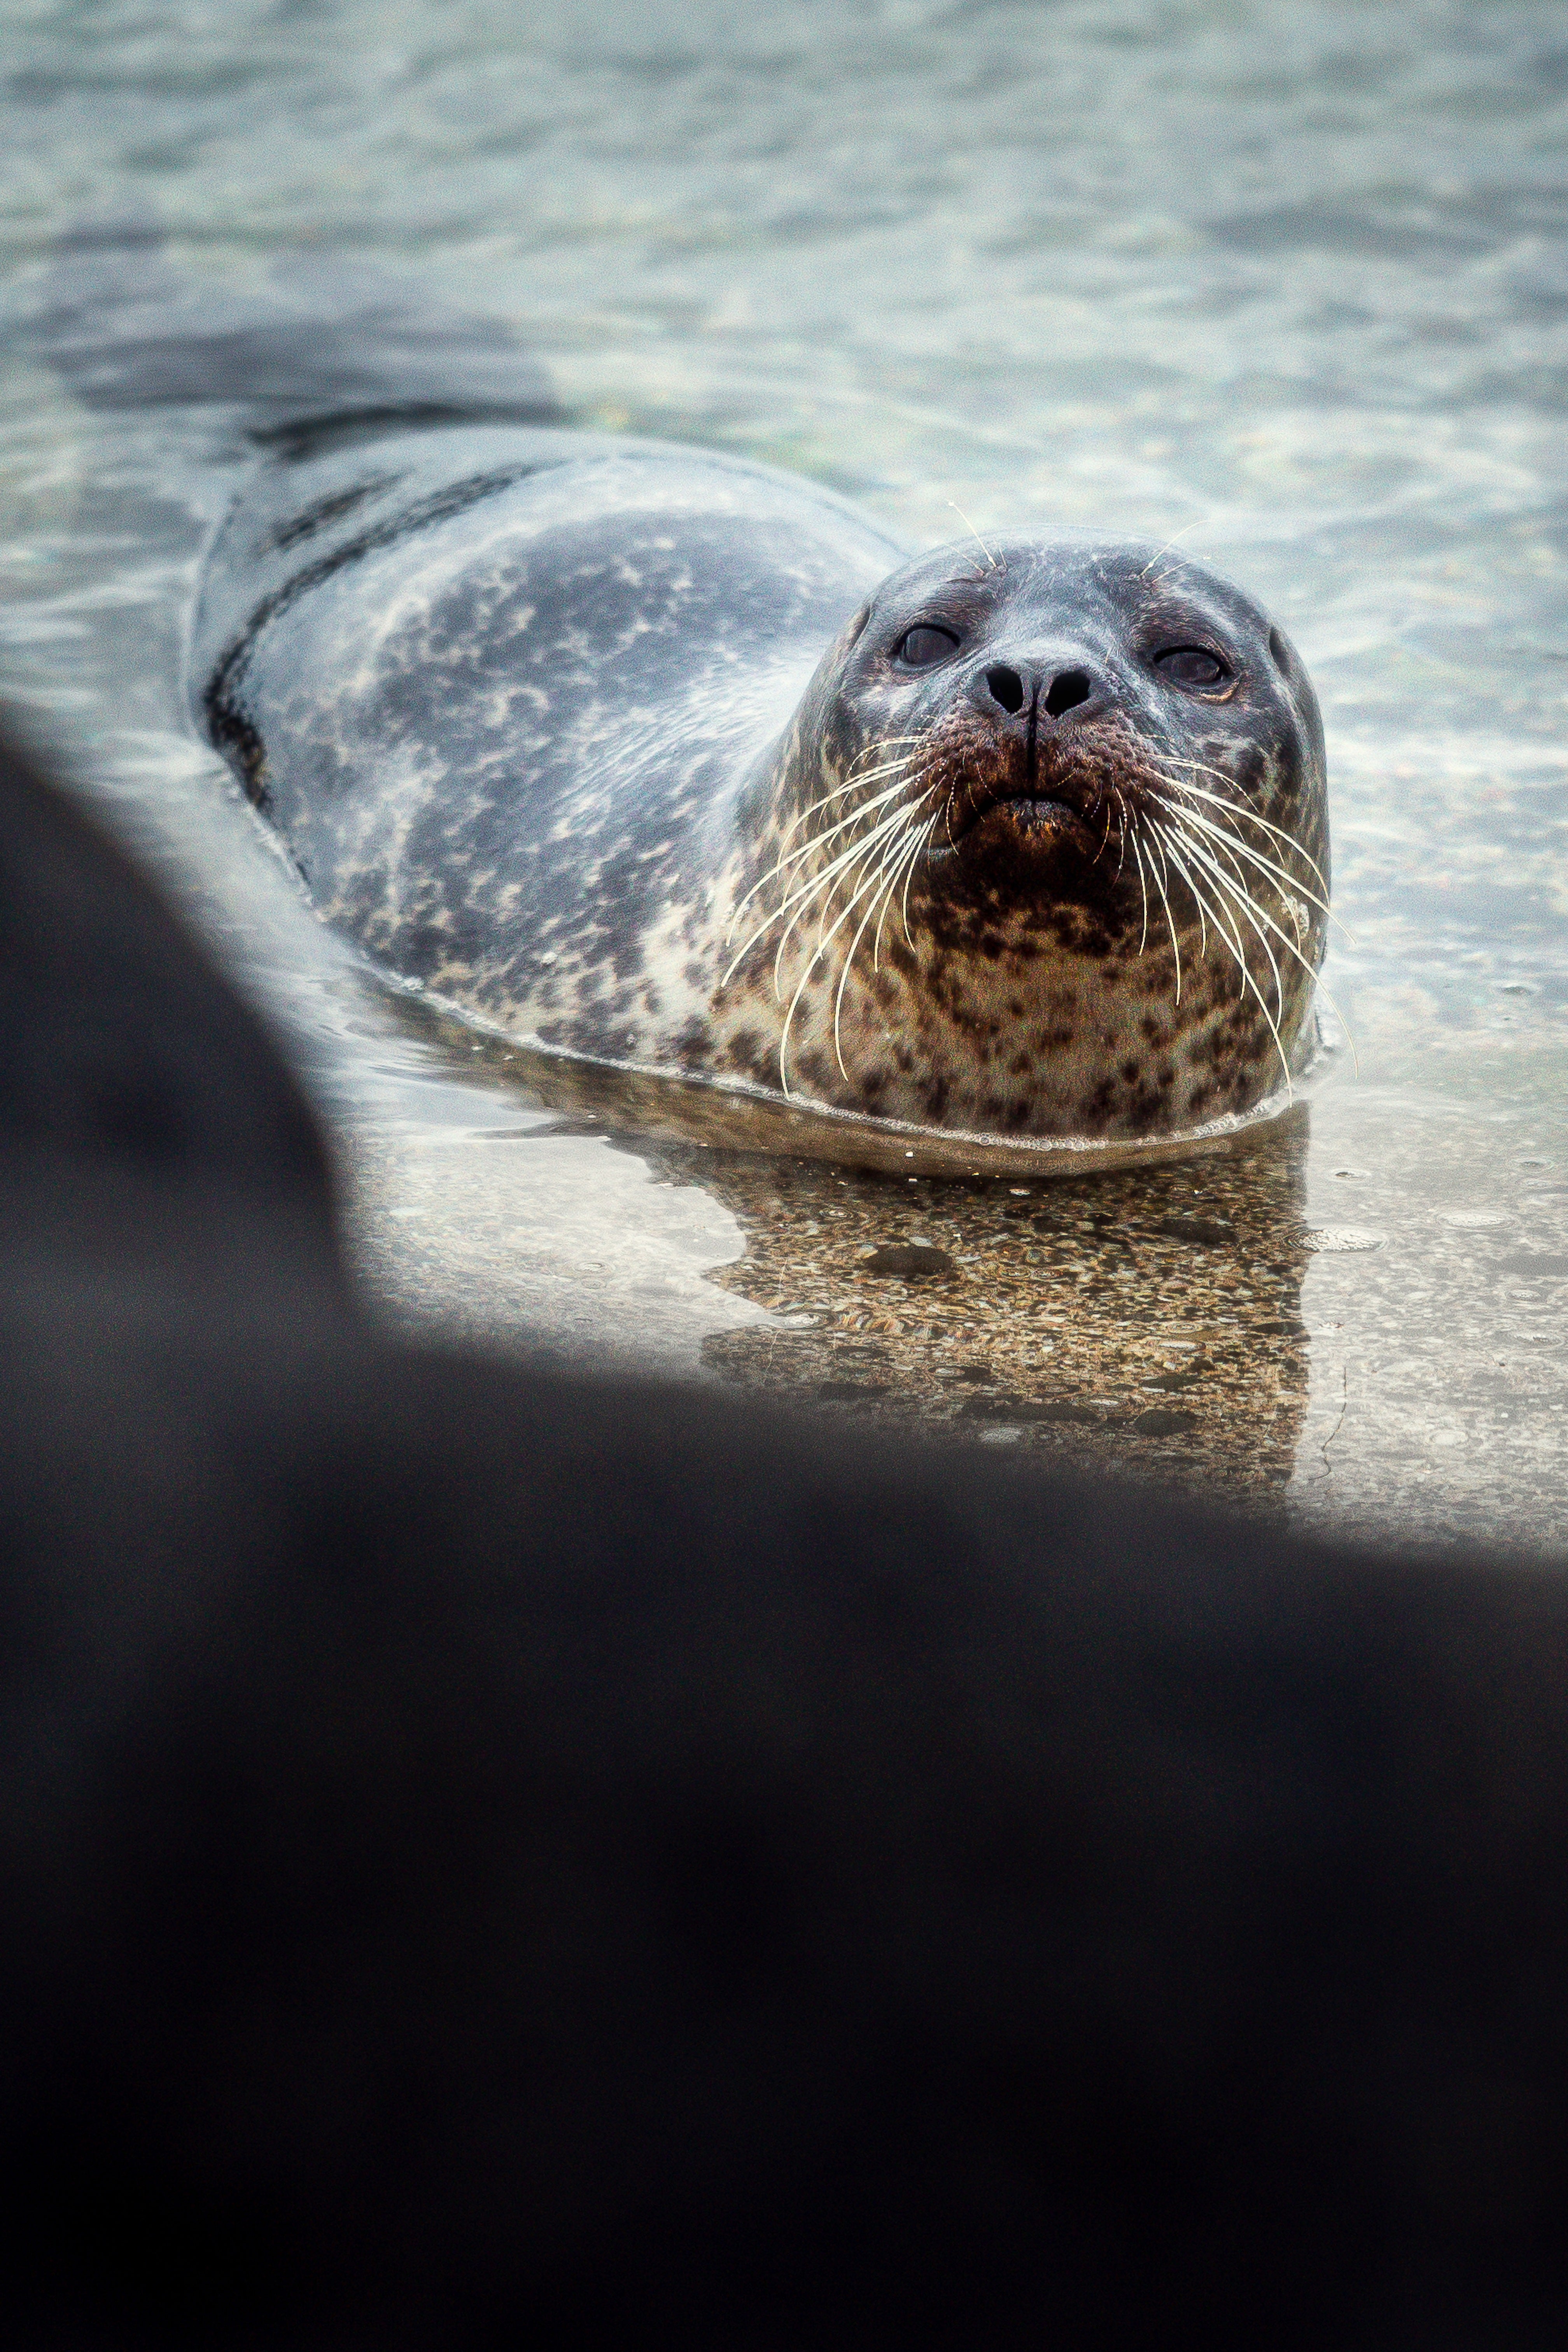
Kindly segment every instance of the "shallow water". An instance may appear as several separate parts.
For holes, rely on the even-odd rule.
[[[5,9],[0,384],[0,682],[131,836],[157,856],[229,964],[285,1031],[340,1139],[357,1262],[388,1312],[502,1340],[814,1393],[831,1412],[937,1415],[985,1442],[1077,1452],[1245,1489],[1331,1523],[1568,1541],[1563,1307],[1568,1300],[1567,639],[1562,626],[1568,461],[1568,31],[1552,6],[939,5],[614,6],[16,5]],[[1328,724],[1338,914],[1326,982],[1352,1034],[1302,1110],[1232,1154],[1147,1172],[963,1184],[734,1156],[715,1140],[637,1143],[639,1108],[567,1084],[546,1103],[500,1047],[396,999],[319,925],[184,708],[181,646],[200,552],[266,425],[299,404],[362,404],[390,384],[403,400],[448,400],[718,444],[826,480],[917,543],[952,537],[958,505],[981,530],[1079,524],[1174,536],[1273,605],[1312,668]],[[913,1272],[871,1260],[912,1243],[942,1255]]]

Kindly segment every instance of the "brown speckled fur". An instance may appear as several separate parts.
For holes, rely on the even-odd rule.
[[[755,1037],[772,1034],[785,1084],[838,1106],[978,1132],[1132,1136],[1192,1126],[1252,1106],[1304,1060],[1325,920],[1318,907],[1239,859],[1274,965],[1244,916],[1222,898],[1252,977],[1243,981],[1232,948],[1166,865],[1168,915],[1149,869],[1141,882],[1131,845],[1170,798],[1170,746],[1118,707],[1037,748],[1037,793],[1070,807],[1074,820],[1048,830],[1020,821],[1021,746],[1001,740],[955,695],[913,746],[908,803],[933,813],[932,849],[913,866],[906,908],[891,903],[873,959],[874,919],[846,977],[843,958],[860,913],[822,951],[817,920],[802,923],[777,954],[784,917],[766,927],[751,909],[734,937],[759,934],[736,973],[718,992],[705,1067],[756,1075]],[[845,782],[881,764],[875,698],[847,686],[845,669],[865,633],[861,615],[824,662],[773,768],[767,820],[722,877],[719,905],[735,906],[804,835],[817,806],[826,830],[857,804]],[[1281,746],[1206,738],[1201,782],[1296,839],[1325,877],[1328,858],[1321,761],[1311,723],[1282,730]],[[841,831],[790,869],[791,890],[802,888],[845,845]],[[1236,827],[1251,847],[1279,854],[1278,841],[1243,818]],[[841,877],[826,914],[829,926],[849,896]],[[1318,892],[1310,866],[1291,861],[1300,886]],[[745,1037],[745,1060],[731,1059],[731,1039]],[[1277,940],[1271,923],[1297,946],[1300,961]],[[1198,803],[1206,820],[1225,822],[1210,803]],[[800,996],[784,1041],[785,1011]]]

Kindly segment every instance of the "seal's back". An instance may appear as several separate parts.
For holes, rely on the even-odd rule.
[[[192,692],[205,727],[282,835],[322,911],[401,973],[454,992],[497,1017],[536,993],[540,966],[568,942],[600,972],[605,1004],[637,974],[650,928],[700,888],[748,774],[786,722],[826,644],[903,551],[841,499],[814,485],[721,456],[650,443],[557,432],[462,427],[399,436],[261,470],[215,541],[204,579],[192,647]]]

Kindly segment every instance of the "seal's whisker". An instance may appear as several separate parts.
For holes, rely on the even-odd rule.
[[[918,842],[914,852],[905,871],[901,897],[901,921],[907,944],[912,955],[914,951],[914,943],[909,929],[908,915],[908,897],[910,881],[917,867],[921,855],[928,848],[939,818],[934,814]]]
[[[788,1097],[791,1090],[788,1083],[786,1056],[789,1035],[795,1010],[814,968],[825,951],[825,942],[820,940],[806,962],[786,1012],[780,1037],[779,1056],[781,1085],[784,1094]],[[775,990],[777,990],[777,967],[775,963]]]
[[[1277,937],[1287,953],[1295,959],[1331,1011],[1343,1030],[1352,1054],[1352,1064],[1359,1076],[1359,1055],[1352,1028],[1337,1002],[1323,982],[1320,971],[1301,952],[1299,945],[1251,897],[1250,892],[1244,892],[1246,901],[1261,922]],[[1194,858],[1200,855],[1199,846],[1183,833],[1184,845]]]
[[[889,887],[887,910],[891,907],[895,894],[900,898],[900,921],[908,950],[913,955],[914,944],[908,925],[908,894],[910,883],[921,854],[930,838],[930,826],[913,833],[900,866],[896,869]],[[880,924],[874,953],[874,970],[879,969]]]
[[[1186,805],[1187,796],[1193,795],[1218,808],[1229,822],[1229,835],[1237,849],[1263,871],[1272,874],[1289,890],[1316,907],[1341,932],[1350,944],[1354,944],[1347,929],[1330,907],[1326,896],[1319,896],[1279,863],[1246,843],[1235,828],[1237,818],[1245,817],[1272,836],[1285,842],[1310,869],[1320,883],[1323,880],[1315,862],[1289,835],[1249,810],[1237,806],[1178,777],[1162,777],[1182,798],[1181,817],[1216,834],[1223,829],[1201,811]]]
[[[1208,918],[1215,922],[1217,935],[1237,964],[1240,977],[1239,992],[1244,997],[1246,991],[1247,972],[1244,946],[1239,928],[1231,917],[1228,925],[1224,908],[1207,900],[1189,869],[1181,857],[1177,845],[1166,836],[1167,852],[1198,906],[1201,913],[1206,908]]]
[[[785,1094],[789,1093],[785,1060],[788,1036],[800,999],[818,961],[825,959],[827,949],[833,939],[849,919],[859,898],[871,884],[862,885],[844,906],[830,927],[821,932],[801,974],[786,1012],[780,1045],[780,1064],[781,1084]]]
[[[1188,770],[1193,773],[1208,775],[1223,785],[1227,786],[1233,795],[1243,790],[1233,773],[1213,762],[1184,758],[1173,751],[1162,751],[1161,756],[1168,766]]]
[[[790,874],[791,867],[800,867],[815,854],[818,854],[839,835],[852,830],[857,819],[844,822],[780,859],[752,885],[737,903],[726,927],[725,939],[730,940],[745,910],[769,883],[782,876],[787,877],[786,888],[800,881],[799,872]],[[847,852],[858,845],[844,844]]]
[[[840,877],[852,869],[858,872],[865,860],[875,853],[880,841],[896,830],[902,818],[897,812],[881,822],[871,835],[845,851],[830,866],[795,895],[804,901],[779,939],[774,963],[774,997],[782,1002],[782,963],[790,938],[808,917],[813,902],[819,902],[817,951],[821,951],[825,937],[828,912]]]
[[[829,888],[840,872],[851,865],[879,837],[885,828],[891,828],[900,821],[901,812],[895,812],[882,821],[866,839],[853,843],[834,858],[826,870],[787,892],[778,907],[753,928],[722,974],[720,984],[724,987],[754,946],[793,906],[800,908],[779,941],[780,957],[790,935],[818,894]],[[775,963],[775,992],[778,986]]]
[[[861,771],[854,761],[846,780],[830,791],[820,794],[798,809],[780,838],[786,843],[799,826],[847,793],[889,774],[898,779],[915,763],[916,754],[912,750],[901,759],[887,761],[879,766]],[[922,739],[912,737],[894,740],[917,743]],[[878,751],[888,746],[884,743],[872,747]]]
[[[1200,922],[1200,958],[1206,958],[1206,932],[1208,920],[1215,921],[1217,936],[1231,952],[1235,953],[1229,937],[1215,909],[1211,908],[1181,859],[1173,844],[1167,838],[1167,852],[1188,887],[1197,909]]]
[[[775,861],[763,875],[759,875],[729,919],[729,931],[735,929],[742,909],[777,875],[817,854],[841,833],[847,833],[869,816],[873,809],[882,809],[889,800],[896,800],[905,780],[901,776],[896,782],[886,785],[886,790],[877,793],[832,825],[828,825],[825,833],[814,833],[808,842],[802,842]]]
[[[1129,837],[1138,871],[1142,895],[1142,927],[1138,952],[1140,959],[1143,953],[1147,938],[1149,911],[1147,886],[1144,875],[1142,859],[1139,846],[1135,826]]]
[[[1269,913],[1258,905],[1244,877],[1226,873],[1218,857],[1187,833],[1183,843],[1189,857],[1221,887],[1252,932],[1269,961],[1269,970],[1274,975],[1274,1008],[1284,1022],[1284,977],[1269,940],[1270,933],[1291,951],[1303,971],[1317,976]]]
[[[808,804],[804,814],[807,814],[840,797],[846,793],[886,774],[907,769],[915,761],[921,738],[912,735],[905,740],[912,748],[895,758],[879,758],[876,764],[862,767],[858,759],[851,763],[841,783]],[[889,751],[891,747],[887,741],[873,747],[879,755]]]
[[[1223,859],[1231,875],[1246,895],[1251,897],[1251,879],[1234,852],[1238,845],[1230,834],[1210,834],[1200,836],[1211,856]],[[1192,812],[1166,809],[1182,837],[1192,841],[1199,839],[1187,830],[1186,820]]]
[[[834,1042],[841,1073],[847,1079],[848,1074],[843,1061],[840,1038],[840,1015],[846,988],[861,938],[875,916],[876,925],[873,945],[873,972],[879,969],[879,945],[883,922],[901,871],[907,874],[934,824],[934,816],[922,830],[912,813],[907,817],[903,838],[895,838],[884,854],[873,879],[873,901],[857,931],[845,961],[835,1002]]]
[[[1250,789],[1240,784],[1233,772],[1212,761],[1186,757],[1168,749],[1162,749],[1161,757],[1168,766],[1185,770],[1194,774],[1207,775],[1227,790],[1233,796]]]
[[[823,950],[820,944],[805,967],[785,1014],[780,1039],[779,1056],[781,1088],[786,1098],[792,1094],[787,1075],[787,1050],[790,1030],[795,1010],[811,971]]]
[[[778,906],[754,927],[723,973],[720,985],[725,985],[751,949],[791,907],[815,897],[874,844],[901,823],[905,811],[895,808],[881,818],[870,834],[845,845],[824,870],[803,883],[795,876]],[[784,868],[797,862],[795,856],[779,862],[751,888],[738,904],[727,928],[726,939],[731,938],[740,916],[760,890]],[[820,849],[840,833],[852,829],[857,819],[847,819],[805,847],[802,856]],[[872,808],[902,793],[902,784],[890,788],[858,815],[868,814]]]
[[[861,940],[874,920],[877,925],[876,940],[879,950],[881,922],[903,863],[909,856],[911,833],[917,851],[921,838],[915,812],[907,806],[881,823],[872,835],[837,860],[832,874],[818,878],[819,884],[832,886],[844,867],[850,867],[853,887],[844,907],[829,925],[827,917],[832,887],[825,887],[817,939],[792,998],[781,1038],[780,1081],[788,1093],[785,1050],[795,1011],[812,972],[863,898],[870,901],[854,932],[840,973],[834,1003],[833,1034],[835,1053],[842,1076],[850,1077],[842,1055],[841,1013],[849,977]],[[787,930],[775,958],[775,987],[782,997],[778,981]],[[928,835],[934,818],[924,828]]]
[[[1287,898],[1304,898],[1327,915],[1328,909],[1274,861],[1267,859],[1241,839],[1192,809],[1181,808],[1168,812],[1181,828],[1196,827],[1210,843],[1227,858],[1238,881],[1245,883],[1237,860],[1245,860],[1281,888]]]
[[[1259,940],[1268,958],[1274,981],[1278,1012],[1283,1017],[1283,979],[1268,934],[1272,931],[1283,940],[1285,935],[1257,903],[1245,881],[1226,873],[1216,856],[1193,835],[1186,835],[1183,843],[1188,856],[1230,899]]]
[[[1196,830],[1217,848],[1221,846],[1239,878],[1239,861],[1244,861],[1289,901],[1310,905],[1332,922],[1348,942],[1351,936],[1315,893],[1307,888],[1276,861],[1264,856],[1228,828],[1217,825],[1189,807],[1182,806],[1171,812],[1183,824]]]
[[[841,1076],[847,1079],[848,1074],[842,1054],[840,1019],[843,1001],[856,953],[865,931],[876,914],[881,876],[879,867],[856,894],[846,911],[850,912],[861,895],[870,893],[870,902],[853,935],[847,952],[844,958],[834,1001],[833,1036],[835,1054]]]
[[[1286,1080],[1286,1098],[1295,1102],[1295,1086],[1290,1078],[1290,1062],[1279,1032],[1279,1019],[1269,1010],[1269,1001],[1265,995],[1256,972],[1246,959],[1246,947],[1241,940],[1241,928],[1237,923],[1232,939],[1220,922],[1220,901],[1210,901],[1208,908],[1232,956],[1241,981],[1241,996],[1249,987],[1258,1001],[1258,1010],[1269,1026],[1269,1035],[1274,1041],[1274,1049],[1279,1055],[1279,1066]],[[1180,860],[1180,854],[1173,845],[1168,845],[1171,848],[1171,857],[1183,873],[1187,887],[1200,903],[1202,895],[1194,877]],[[1262,941],[1262,952],[1269,956],[1269,965],[1274,971],[1274,987],[1281,1013],[1284,1017],[1284,998],[1279,991],[1279,970],[1274,965],[1274,957],[1270,956],[1267,940]],[[1223,877],[1211,870],[1211,881],[1223,887]],[[1184,842],[1188,854],[1192,854],[1192,842]],[[1244,902],[1240,912],[1248,912]]]
[[[873,760],[891,749],[900,745],[920,744],[927,740],[927,730],[923,729],[902,734],[889,735],[878,735],[865,746],[849,764],[852,772],[861,760]]]
[[[911,824],[908,838],[894,866],[884,898],[873,945],[873,971],[879,970],[879,950],[883,926],[889,907],[902,879],[906,909],[909,877],[925,840],[929,838],[930,824],[923,829],[917,824]],[[913,942],[909,934],[906,914],[904,926],[906,940],[912,952]]]
[[[821,897],[817,950],[834,932],[826,929],[827,914],[840,877],[847,872],[857,875],[879,850],[886,851],[914,812],[906,804],[885,816],[867,837],[846,847],[824,872],[787,897],[752,936],[759,937],[797,899],[803,902],[779,939],[774,963],[774,996],[782,1002],[782,964],[791,936],[808,916],[812,901]],[[860,894],[858,887],[849,903],[854,904]],[[916,799],[926,797],[932,787],[927,787]]]
[[[1207,518],[1201,518],[1185,526],[1162,545],[1139,573],[1139,578],[1146,578],[1156,563],[1177,544],[1178,541],[1186,536],[1193,530],[1205,527]]]
[[[885,820],[865,842],[858,845],[857,853],[846,870],[847,877],[843,886],[850,891],[849,905],[856,903],[864,887],[861,877],[877,858],[879,850],[885,851],[897,837],[901,828],[901,816]],[[818,911],[818,938],[822,936],[838,884],[837,877],[833,888],[824,893]]]
[[[876,808],[897,797],[903,788],[902,777],[827,830],[781,856],[746,892],[735,908],[726,929],[726,938],[731,937],[742,914],[746,907],[770,881],[791,866],[819,852],[838,835],[853,828]]]
[[[911,732],[904,735],[877,737],[854,756],[844,773],[843,782],[828,797],[834,797],[877,772],[877,763],[893,764],[887,757],[901,746],[919,747],[925,740],[924,732]],[[904,754],[906,763],[914,758],[915,752],[912,748]]]
[[[823,795],[797,814],[780,839],[784,843],[806,817],[817,814],[846,792],[890,773],[895,781],[834,824],[826,833],[816,835],[784,855],[769,874],[762,877],[763,883],[784,866],[809,855],[837,833],[859,821],[869,811],[897,795],[915,761],[912,753],[907,759],[854,780],[854,783]]]
[[[1289,833],[1244,803],[1214,792],[1184,777],[1167,774],[1161,771],[1161,780],[1181,793],[1193,795],[1217,808],[1234,823],[1243,819],[1281,844],[1310,871],[1322,895],[1313,901],[1352,947],[1356,944],[1349,930],[1329,904],[1329,884],[1319,865],[1303,845]],[[1205,763],[1187,761],[1166,757],[1167,767],[1189,768],[1227,782],[1223,772]],[[1292,881],[1291,887],[1310,897],[1304,886]]]
[[[909,841],[907,835],[905,842],[897,845],[895,859],[879,899],[877,922],[873,939],[872,968],[873,975],[879,971],[879,959],[880,942],[888,911],[896,892],[903,863],[909,853]]]
[[[1242,837],[1232,821],[1222,824],[1189,803],[1184,795],[1188,788],[1173,780],[1166,779],[1181,796],[1175,803],[1157,795],[1164,811],[1181,824],[1197,829],[1215,847],[1221,848],[1240,875],[1236,860],[1243,859],[1289,898],[1314,906],[1329,920],[1337,921],[1325,901],[1277,860],[1266,855]],[[1233,814],[1222,804],[1222,814],[1228,819]]]
[[[949,498],[946,502],[950,509],[960,515],[961,519],[966,525],[985,556],[987,569],[1005,572],[1005,565],[992,554],[969,516],[954,499]]]
[[[1179,1008],[1182,992],[1182,971],[1179,944],[1166,889],[1167,874],[1164,866],[1164,858],[1158,827],[1151,824],[1148,835],[1151,856],[1151,871],[1153,872],[1153,857],[1159,855],[1161,870],[1154,877],[1172,941],[1175,971],[1174,1003]]]
[[[862,937],[885,899],[882,885],[889,859],[901,850],[902,843],[896,839],[889,846],[870,879],[862,888],[871,891],[871,902],[855,933],[844,962],[835,999],[833,1030],[835,1051],[841,1075],[848,1079],[848,1073],[842,1055],[840,1028],[841,1009],[850,973]]]
[[[1119,789],[1111,787],[1111,794],[1116,802],[1120,814],[1118,822],[1119,836],[1119,851],[1118,863],[1113,881],[1119,879],[1123,866],[1128,838],[1128,814],[1125,803]]]
[[[1286,1076],[1286,1101],[1295,1102],[1295,1086],[1290,1078],[1290,1059],[1279,1033],[1279,1021],[1269,1010],[1269,1005],[1241,946],[1241,931],[1237,929],[1237,939],[1229,939],[1220,920],[1220,908],[1212,905],[1208,909],[1215,922],[1215,928],[1237,961],[1237,970],[1241,975],[1241,996],[1250,988],[1258,999],[1258,1010],[1268,1022],[1279,1059],[1279,1066]],[[1200,907],[1204,900],[1204,896],[1190,874],[1184,868],[1176,849],[1171,849],[1171,856]]]
[[[1315,971],[1291,945],[1279,927],[1258,906],[1246,887],[1226,876],[1217,861],[1190,836],[1183,843],[1187,854],[1235,905],[1240,916],[1255,932],[1268,960],[1274,982],[1278,1017],[1284,1019],[1283,978],[1268,936],[1272,931],[1302,965],[1310,978],[1316,979]]]
[[[1243,800],[1213,790],[1194,781],[1192,774],[1173,773],[1162,769],[1161,780],[1184,798],[1201,802],[1218,812],[1231,824],[1248,823],[1270,840],[1280,845],[1309,871],[1327,898],[1329,886],[1321,869],[1307,849],[1290,832],[1267,818]],[[1221,771],[1205,767],[1197,771],[1225,781]],[[1196,768],[1198,763],[1170,761],[1170,768]]]
[[[1244,946],[1238,926],[1227,928],[1224,910],[1209,901],[1183,859],[1175,845],[1167,840],[1167,851],[1173,864],[1183,879],[1202,914],[1205,910],[1215,925],[1216,935],[1237,965],[1239,978],[1239,993],[1245,997],[1247,980]]]
[[[1200,925],[1200,961],[1206,956],[1206,940],[1207,922],[1212,912],[1201,894],[1197,892],[1185,868],[1180,866],[1171,836],[1161,828],[1161,834],[1166,851],[1186,882],[1197,909]],[[1162,802],[1161,807],[1166,814],[1173,815]],[[1180,826],[1178,819],[1175,825],[1180,837]],[[1220,935],[1223,940],[1226,936],[1222,929]]]
[[[1172,781],[1172,797],[1160,795],[1163,805],[1172,815],[1197,826],[1237,848],[1245,848],[1252,857],[1267,866],[1280,880],[1304,895],[1311,895],[1271,856],[1271,842],[1259,851],[1246,841],[1231,810],[1221,807],[1217,814],[1210,814],[1193,800],[1188,788],[1179,781]]]
[[[850,761],[845,772],[844,784],[838,790],[847,789],[879,772],[879,769],[898,764],[888,756],[897,751],[900,746],[911,747],[903,752],[903,764],[909,764],[927,740],[925,732],[921,730],[896,736],[880,736],[866,745]]]

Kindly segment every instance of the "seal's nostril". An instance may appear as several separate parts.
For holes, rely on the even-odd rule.
[[[1021,708],[1025,698],[1023,683],[1016,672],[1010,668],[999,666],[989,668],[985,674],[987,687],[994,699],[1010,714],[1016,714]]]
[[[1044,708],[1048,715],[1055,718],[1089,698],[1092,691],[1091,680],[1083,671],[1072,670],[1058,675],[1045,698]]]

